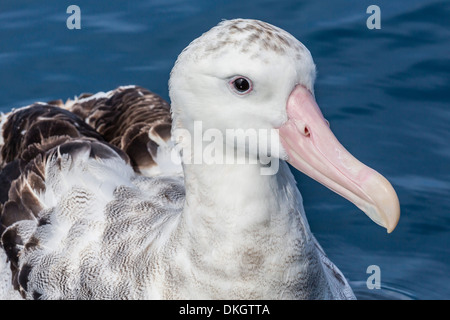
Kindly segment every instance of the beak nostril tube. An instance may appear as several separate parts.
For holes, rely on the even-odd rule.
[[[293,119],[295,125],[299,132],[305,136],[308,137],[310,136],[310,130],[306,124],[306,123],[299,119]]]
[[[306,127],[305,125],[303,134],[308,137],[309,135],[310,137],[310,132],[307,126]]]

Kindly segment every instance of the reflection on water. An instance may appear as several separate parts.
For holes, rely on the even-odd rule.
[[[335,134],[346,148],[362,161],[383,174],[391,181],[399,196],[402,212],[398,227],[391,235],[375,225],[355,207],[302,174],[296,173],[311,228],[329,256],[353,284],[357,297],[371,299],[401,299],[405,298],[434,299],[450,298],[450,132],[449,127],[450,75],[450,1],[412,0],[406,2],[379,0],[382,21],[380,30],[368,30],[366,26],[366,9],[373,1],[341,0],[324,3],[319,1],[227,0],[157,1],[151,0],[131,2],[115,1],[79,2],[83,29],[69,32],[66,27],[66,4],[57,0],[46,0],[46,6],[36,2],[18,0],[0,2],[0,80],[1,86],[0,111],[4,112],[38,100],[66,99],[84,92],[107,91],[120,85],[137,84],[148,88],[168,99],[167,83],[170,71],[179,52],[192,40],[224,18],[254,18],[267,21],[285,29],[301,40],[312,51],[318,70],[316,97]],[[379,265],[383,275],[382,283],[389,284],[379,291],[368,291],[365,285],[367,265]]]
[[[351,286],[357,299],[360,300],[418,300],[412,293],[402,290],[386,285],[381,285],[381,289],[368,289],[365,282],[361,281],[362,282],[350,282],[350,286]]]

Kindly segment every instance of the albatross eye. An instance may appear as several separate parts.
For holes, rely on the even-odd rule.
[[[242,76],[240,76],[233,78],[230,82],[230,83],[234,91],[239,94],[244,94],[249,93],[252,89],[252,85],[251,81],[247,78]]]

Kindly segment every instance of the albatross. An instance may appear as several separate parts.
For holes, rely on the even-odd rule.
[[[170,105],[158,95],[138,86],[124,86],[110,91],[84,95],[65,101],[39,102],[1,115],[1,152],[0,197],[2,258],[2,297],[15,294],[27,299],[355,299],[354,294],[343,274],[329,259],[310,230],[303,207],[302,198],[288,164],[309,176],[353,203],[375,222],[391,232],[399,220],[400,209],[398,199],[392,186],[383,176],[355,159],[337,140],[317,105],[314,94],[316,70],[310,51],[290,33],[259,20],[235,19],[223,21],[192,42],[180,54],[171,72],[169,83]],[[275,139],[257,135],[258,148],[250,148],[250,139],[206,138],[207,131],[225,136],[229,130],[242,133],[251,130],[275,134]],[[194,152],[189,138],[200,143],[200,157],[212,145],[218,161],[194,161],[199,150]],[[278,164],[269,174],[262,169]],[[259,147],[269,141],[268,148]]]

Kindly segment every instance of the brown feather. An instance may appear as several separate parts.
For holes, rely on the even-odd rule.
[[[139,86],[132,87],[120,87],[110,92],[105,96],[100,96],[96,99],[91,95],[86,96],[89,99],[81,99],[75,100],[68,109],[80,117],[84,120],[103,136],[106,141],[118,147],[126,152],[130,158],[134,168],[137,172],[141,172],[141,169],[157,165],[148,149],[149,144],[158,146],[161,141],[154,141],[149,135],[150,131],[160,134],[162,141],[170,140],[171,117],[169,104],[159,96]]]
[[[83,94],[76,100],[63,104],[61,100],[56,100],[45,103],[37,103],[11,112],[1,129],[4,143],[0,148],[0,228],[1,242],[11,263],[12,279],[15,289],[26,290],[28,274],[31,270],[24,267],[19,269],[19,256],[26,242],[26,250],[32,250],[38,243],[32,239],[22,239],[23,235],[16,222],[23,220],[35,220],[37,225],[49,223],[42,214],[44,209],[38,195],[46,190],[46,163],[56,156],[56,166],[63,155],[74,158],[88,150],[90,158],[105,159],[119,156],[137,171],[157,165],[152,155],[156,154],[159,144],[170,139],[171,117],[169,104],[157,95],[141,87],[120,87],[104,95]]]

